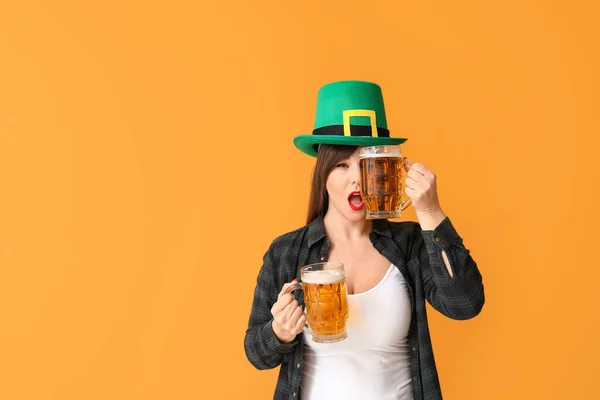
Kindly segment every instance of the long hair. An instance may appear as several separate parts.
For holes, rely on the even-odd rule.
[[[326,187],[327,178],[338,163],[350,157],[357,147],[356,146],[336,145],[321,145],[318,152],[315,166],[313,172],[307,217],[307,225],[319,216],[324,217],[328,208],[329,198]]]

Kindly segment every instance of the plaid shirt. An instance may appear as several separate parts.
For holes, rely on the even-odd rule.
[[[432,231],[423,231],[417,222],[392,222],[385,220],[375,220],[369,237],[374,247],[400,270],[409,286],[413,307],[408,339],[415,400],[440,400],[442,396],[430,336],[426,312],[426,300],[438,311],[452,319],[463,320],[475,317],[481,310],[485,300],[482,278],[477,266],[448,218]],[[299,229],[276,238],[264,256],[263,265],[259,272],[244,343],[246,354],[250,362],[258,369],[269,369],[281,366],[273,399],[300,399],[300,388],[303,370],[302,333],[290,344],[279,343],[272,329],[271,307],[277,300],[278,293],[284,284],[300,277],[300,268],[308,264],[327,260],[330,242],[325,232],[322,218],[318,218],[309,224]],[[449,274],[442,257],[442,250],[446,253],[453,272],[453,278]],[[296,299],[303,306],[303,297],[295,291]]]

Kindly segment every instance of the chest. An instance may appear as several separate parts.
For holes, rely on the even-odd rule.
[[[347,326],[348,338],[343,341],[331,344],[322,344],[307,340],[307,344],[319,355],[326,356],[332,356],[348,354],[360,354],[361,363],[365,362],[367,357],[375,356],[374,362],[377,358],[376,354],[387,354],[386,358],[390,356],[390,352],[401,351],[406,354],[401,346],[405,344],[409,331],[412,307],[406,284],[401,274],[394,265],[389,265],[382,279],[372,288],[364,292],[348,296],[348,317]],[[377,362],[368,370],[373,371],[382,363]],[[310,334],[309,329],[304,331]]]
[[[369,240],[367,240],[351,245],[335,245],[330,248],[329,253],[329,261],[338,261],[344,264],[345,275],[348,294],[357,294],[365,292],[371,289],[381,281],[390,267],[391,262],[385,257],[380,254],[373,246]]]

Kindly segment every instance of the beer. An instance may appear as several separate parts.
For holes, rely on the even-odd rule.
[[[401,211],[405,209],[409,202],[402,202],[403,184],[402,180],[403,170],[403,158],[398,146],[373,146],[369,147],[361,148],[359,155],[361,175],[361,194],[367,212],[366,219],[380,219],[400,217]]]
[[[348,317],[348,307],[347,290],[343,270],[328,270],[306,271],[302,275],[305,307],[305,311],[308,323],[312,332],[314,342],[333,342],[341,340],[347,337],[346,328],[346,324]]]
[[[301,282],[289,286],[286,293],[300,288],[304,293],[305,312],[307,319],[307,326],[314,342],[323,343],[337,342],[347,338],[346,325],[348,318],[348,299],[343,264],[338,262],[323,262],[303,266],[301,270]]]

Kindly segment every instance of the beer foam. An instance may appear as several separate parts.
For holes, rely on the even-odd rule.
[[[341,270],[319,270],[317,271],[308,271],[303,274],[302,281],[306,283],[319,284],[330,284],[342,282],[344,281],[344,272]]]
[[[359,159],[365,158],[394,157],[402,157],[402,153],[400,148],[396,146],[370,146],[364,147],[359,151]]]
[[[399,153],[394,154],[390,153],[385,153],[379,154],[373,153],[371,154],[364,154],[359,156],[359,159],[374,158],[393,158],[391,157],[397,158],[401,158],[403,154]]]

